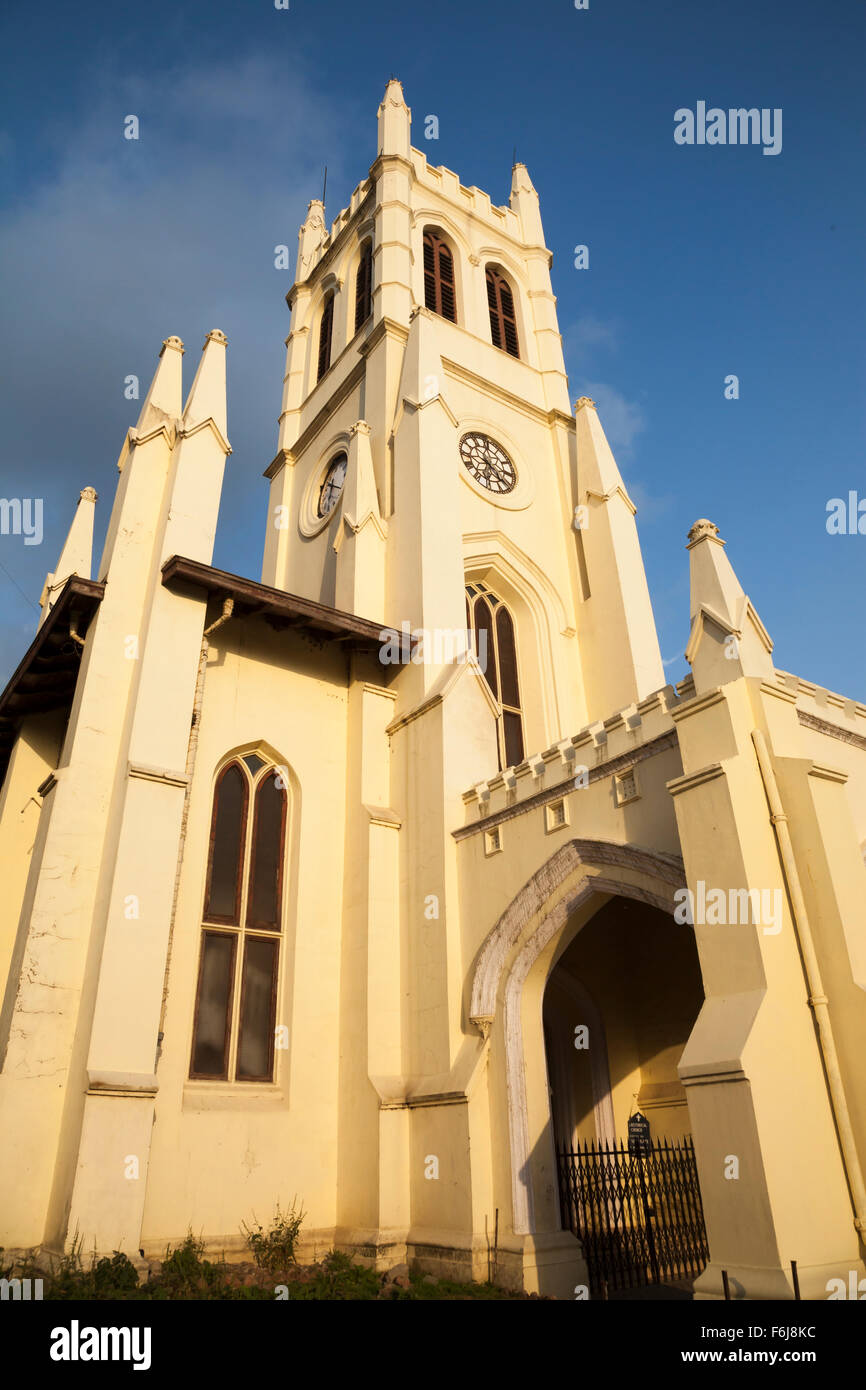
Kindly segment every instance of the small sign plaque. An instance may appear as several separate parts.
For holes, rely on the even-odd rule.
[[[650,1124],[647,1118],[638,1111],[628,1119],[628,1150],[631,1155],[643,1155],[649,1153],[651,1149]]]

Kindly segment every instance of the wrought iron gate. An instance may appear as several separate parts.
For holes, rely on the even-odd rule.
[[[687,1136],[678,1142],[652,1143],[645,1154],[631,1154],[623,1141],[609,1145],[586,1142],[574,1152],[563,1150],[558,1156],[560,1194],[563,1224],[581,1240],[589,1271],[591,1296],[603,1297],[608,1289],[623,1289],[698,1276],[709,1256],[692,1138]]]

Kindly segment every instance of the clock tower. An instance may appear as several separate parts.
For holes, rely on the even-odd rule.
[[[378,159],[328,231],[321,202],[312,201],[299,238],[277,455],[268,470],[271,492],[262,581],[412,633],[425,633],[424,658],[401,678],[398,706],[407,711],[441,682],[450,646],[436,637],[470,629],[494,699],[499,765],[509,766],[576,729],[639,701],[665,684],[631,503],[591,399],[582,398],[572,413],[537,193],[523,164],[514,165],[509,202],[500,206],[410,145],[410,115],[399,82],[391,81],[378,112]]]

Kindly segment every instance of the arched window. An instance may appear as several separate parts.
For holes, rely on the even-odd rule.
[[[499,767],[515,766],[524,760],[524,741],[514,622],[507,605],[483,583],[475,581],[466,587],[467,623],[473,638],[475,652],[492,693],[502,707],[502,716],[499,722]]]
[[[278,770],[254,754],[230,762],[219,775],[214,792],[190,1070],[191,1079],[269,1082],[273,1079],[277,986],[282,918],[287,802],[286,788]]]
[[[452,322],[457,322],[454,265],[452,253],[445,241],[435,232],[429,229],[424,232],[423,247],[425,307]]]
[[[321,379],[330,366],[331,355],[334,303],[334,295],[330,293],[325,302],[321,315],[319,333],[318,356],[317,381]]]
[[[510,285],[495,267],[489,266],[486,271],[486,282],[492,341],[495,346],[506,351],[511,355],[519,358],[519,348],[516,315],[513,295]]]
[[[362,245],[356,280],[355,315],[355,332],[357,332],[372,312],[372,242],[368,240]]]

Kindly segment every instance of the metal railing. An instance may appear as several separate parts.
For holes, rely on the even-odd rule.
[[[630,1153],[624,1141],[607,1145],[586,1141],[573,1152],[563,1149],[558,1155],[559,1182],[563,1224],[581,1240],[589,1271],[592,1296],[603,1296],[608,1289],[624,1289],[696,1277],[706,1265],[709,1255],[693,1143],[690,1135],[678,1140],[652,1143],[644,1153]]]

